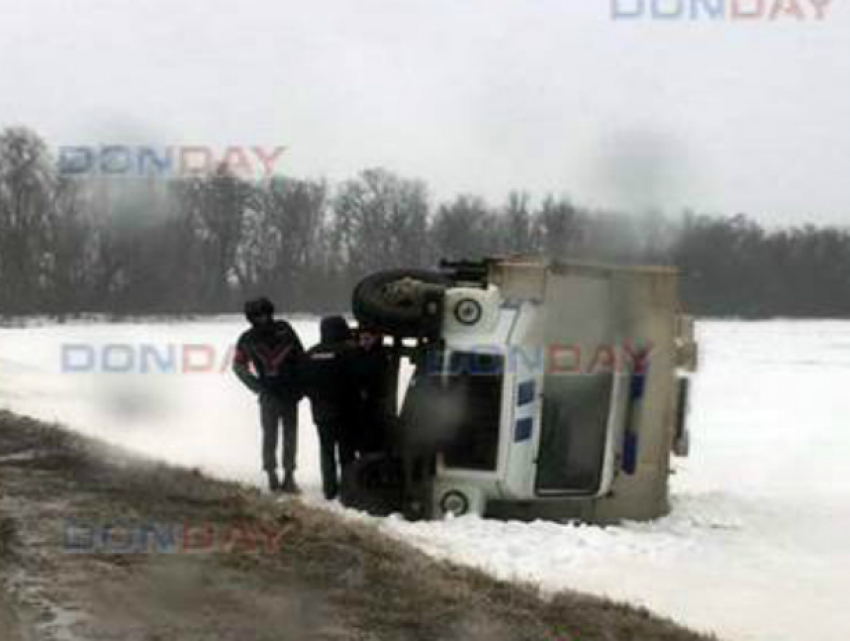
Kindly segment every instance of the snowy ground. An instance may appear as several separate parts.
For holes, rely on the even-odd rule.
[[[383,521],[380,527],[435,555],[475,565],[504,578],[530,579],[549,589],[568,587],[640,603],[691,626],[732,639],[768,641],[845,641],[850,635],[850,611],[845,607],[850,588],[850,465],[850,322],[708,322],[699,326],[703,366],[695,382],[691,417],[693,457],[677,466],[673,515],[654,523],[607,528],[460,519],[445,522],[410,524],[394,518]],[[242,326],[233,318],[189,323],[43,325],[0,330],[0,406],[43,419],[58,421],[86,433],[177,463],[196,466],[220,476],[258,482],[259,436],[256,402],[227,372],[228,350]],[[318,497],[318,453],[308,407],[301,405],[300,481],[312,496]],[[307,345],[316,339],[316,323],[304,321],[294,323]],[[90,356],[95,358],[94,372],[71,371],[84,369]]]

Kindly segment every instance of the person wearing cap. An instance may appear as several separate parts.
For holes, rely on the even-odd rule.
[[[320,459],[324,497],[331,501],[338,495],[340,475],[338,465],[344,466],[354,461],[356,449],[352,429],[356,425],[357,391],[351,370],[352,364],[351,360],[355,346],[351,330],[342,316],[323,317],[320,324],[320,342],[307,351],[302,363],[303,368],[301,378],[306,393],[310,399],[313,418],[317,428],[320,444]]]
[[[262,457],[263,469],[268,475],[269,490],[296,494],[299,490],[295,480],[297,449],[297,407],[302,394],[298,384],[296,371],[304,352],[301,341],[289,322],[274,318],[275,309],[271,301],[264,297],[245,302],[244,313],[251,327],[238,338],[233,361],[233,371],[246,387],[257,395],[260,408],[261,425],[263,434]],[[281,424],[283,429],[282,455],[283,479],[281,484],[277,471],[277,453]]]

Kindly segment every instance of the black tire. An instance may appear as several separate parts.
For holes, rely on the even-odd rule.
[[[363,511],[376,516],[384,516],[402,511],[404,506],[404,477],[401,460],[386,454],[369,454],[360,458],[343,467],[340,491],[340,500],[344,506]]]
[[[372,327],[383,333],[403,337],[436,336],[440,333],[445,289],[451,285],[451,280],[441,273],[423,270],[400,269],[378,272],[363,279],[354,290],[352,305],[353,312],[359,323]]]

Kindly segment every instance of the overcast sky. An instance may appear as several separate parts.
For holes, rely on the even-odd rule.
[[[638,210],[656,207],[672,213],[685,207],[716,213],[747,212],[766,223],[824,222],[850,224],[850,3],[832,0],[824,20],[682,21],[612,20],[612,0],[241,0],[0,0],[0,125],[27,124],[41,133],[52,146],[91,143],[201,144],[220,149],[233,145],[288,146],[279,168],[284,174],[339,179],[378,165],[428,182],[435,200],[470,191],[499,203],[511,188],[568,195],[582,204]],[[811,0],[797,0],[812,19]]]

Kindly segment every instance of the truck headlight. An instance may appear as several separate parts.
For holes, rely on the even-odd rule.
[[[466,298],[459,301],[454,308],[454,315],[457,321],[464,325],[473,325],[480,321],[483,314],[483,310],[481,304],[476,300],[470,298]]]
[[[440,509],[443,514],[451,514],[454,516],[461,516],[465,514],[469,511],[469,499],[462,493],[455,490],[444,493],[440,501]]]

